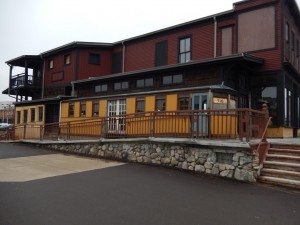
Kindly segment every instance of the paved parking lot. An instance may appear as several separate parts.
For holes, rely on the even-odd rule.
[[[164,168],[114,162],[97,159],[90,159],[74,156],[63,155],[24,145],[0,143],[0,224],[7,225],[33,225],[100,224],[111,225],[124,224],[133,225],[168,224],[241,225],[255,224],[266,225],[300,225],[300,193],[296,191],[257,184],[247,184],[215,177],[178,171]]]

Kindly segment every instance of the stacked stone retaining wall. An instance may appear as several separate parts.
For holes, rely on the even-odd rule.
[[[258,155],[252,154],[250,147],[239,148],[233,147],[211,146],[193,145],[178,143],[166,143],[144,142],[115,142],[86,143],[74,143],[46,144],[45,147],[52,150],[70,153],[97,157],[102,158],[126,161],[131,162],[145,164],[157,165],[185,170],[194,171],[198,173],[202,173],[211,174],[217,176],[249,182],[256,182],[260,170],[259,165],[259,160]]]

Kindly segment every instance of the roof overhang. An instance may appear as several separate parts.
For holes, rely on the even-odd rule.
[[[29,100],[18,102],[14,102],[14,105],[17,106],[24,106],[33,105],[44,104],[59,103],[60,101],[70,99],[75,97],[69,96],[58,96],[56,97],[44,99],[33,100]]]
[[[42,58],[44,58],[52,55],[55,54],[66,51],[78,48],[94,48],[92,49],[98,48],[102,48],[100,49],[107,48],[112,48],[113,46],[113,44],[109,43],[91,42],[79,42],[75,41],[77,42],[72,42],[67,44],[50,50],[42,53],[40,54]]]
[[[169,71],[177,69],[181,69],[193,67],[198,66],[205,66],[210,65],[221,64],[231,62],[236,62],[238,61],[247,63],[253,65],[261,65],[264,63],[264,59],[249,54],[243,53],[239,53],[241,54],[236,54],[228,56],[225,56],[213,58],[202,60],[193,60],[185,63],[175,64],[163,66],[152,68],[128,72],[109,75],[105,76],[97,77],[89,77],[91,78],[76,81],[72,81],[71,83],[76,84],[83,83],[87,83],[104,80],[109,79],[132,76],[141,74],[157,72],[162,72]]]
[[[40,55],[23,55],[16,58],[10,60],[6,62],[6,64],[14,66],[25,67],[27,63],[27,67],[30,68],[34,68],[40,66],[42,62]]]

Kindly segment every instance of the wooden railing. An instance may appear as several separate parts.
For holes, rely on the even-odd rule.
[[[97,139],[102,138],[125,138],[148,137],[174,137],[204,139],[239,139],[243,141],[248,141],[251,139],[258,139],[261,137],[265,127],[267,117],[265,112],[249,109],[229,109],[225,110],[200,110],[178,111],[158,111],[97,118],[41,125],[28,124],[15,126],[10,132],[10,136],[5,138],[18,140],[23,139],[52,140],[56,140],[60,139],[65,140]]]

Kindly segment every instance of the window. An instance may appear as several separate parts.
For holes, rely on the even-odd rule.
[[[128,81],[124,82],[118,82],[114,83],[114,90],[117,90],[128,89],[128,85],[129,85]]]
[[[292,106],[291,107],[292,101],[292,95],[291,91],[286,88],[285,87],[284,96],[285,100],[284,104],[285,102],[284,111],[285,125],[290,127],[291,125],[291,114],[292,114],[291,110]]]
[[[183,63],[187,62],[191,60],[191,39],[189,36],[188,38],[184,38],[179,40],[179,63]]]
[[[123,57],[123,53],[121,52],[116,52],[112,54],[112,73],[121,73],[122,71]]]
[[[182,95],[178,95],[178,110],[189,110],[190,102],[190,96],[187,94],[180,94]]]
[[[92,116],[99,116],[99,102],[93,102],[92,108],[93,112],[92,110]]]
[[[97,93],[102,92],[106,92],[107,90],[107,84],[103,84],[101,85],[96,85],[95,88],[95,92]]]
[[[289,25],[287,22],[285,28],[286,28],[285,31],[285,37],[286,43],[289,43]]]
[[[34,108],[29,109],[31,110],[31,122],[35,122],[35,108]]]
[[[153,78],[149,78],[145,79],[141,79],[137,80],[136,85],[137,88],[149,87],[153,87]]]
[[[43,107],[38,107],[38,120],[39,122],[43,121]]]
[[[69,117],[74,117],[74,113],[75,109],[74,111],[75,106],[74,103],[69,103]]]
[[[164,85],[177,84],[183,83],[183,75],[181,74],[177,74],[179,75],[171,75],[163,76],[162,80],[162,84]]]
[[[65,65],[69,65],[71,62],[71,57],[68,53],[68,55],[65,55],[64,59],[64,63]]]
[[[136,101],[136,111],[137,113],[144,112],[145,112],[145,99],[143,98],[137,98]]]
[[[221,30],[221,55],[223,56],[227,56],[232,54],[232,27],[227,27],[222,29]]]
[[[99,65],[100,63],[100,54],[94,53],[90,53],[89,56],[89,64]]]
[[[17,124],[20,124],[21,122],[21,112],[19,111],[17,111]]]
[[[265,49],[270,49],[276,47],[276,11],[274,6],[268,6],[270,7],[265,7],[248,11],[242,12],[237,15],[237,23],[238,25],[236,38],[237,48],[238,53],[240,53]]]
[[[24,124],[26,124],[28,120],[28,110],[24,110]]]
[[[49,59],[49,69],[53,69],[54,67],[54,62],[52,58],[50,61]]]
[[[295,49],[295,35],[293,31],[291,37],[292,38],[291,43],[291,47],[293,52]]]
[[[299,46],[299,40],[297,40],[296,43],[296,57],[299,57],[299,49],[300,51]]]
[[[85,102],[81,102],[80,105],[80,116],[86,116],[86,103]]]
[[[156,111],[165,111],[166,109],[166,100],[165,96],[157,96],[156,99],[156,108],[155,106]]]
[[[168,48],[168,42],[166,41],[161,41],[163,42],[156,43],[155,48],[155,66],[162,66],[167,64]]]

